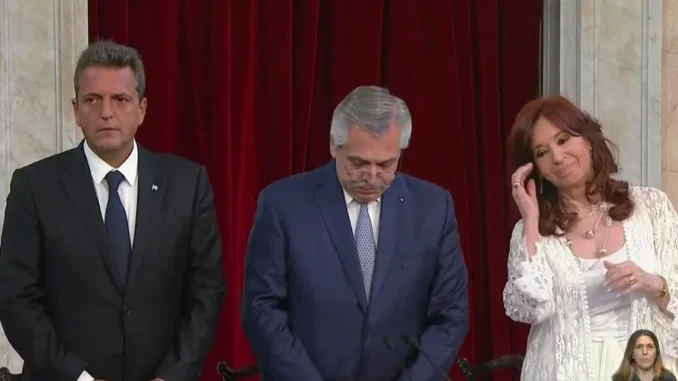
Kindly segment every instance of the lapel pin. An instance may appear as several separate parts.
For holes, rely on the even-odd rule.
[[[158,190],[158,186],[155,184],[153,184],[151,188],[153,191],[157,191]]]

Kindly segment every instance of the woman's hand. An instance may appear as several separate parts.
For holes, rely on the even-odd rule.
[[[512,182],[512,195],[522,216],[524,235],[526,242],[528,260],[537,253],[536,243],[541,239],[539,231],[539,210],[534,179],[530,179],[525,187],[525,181],[533,169],[533,163],[528,163],[518,168],[513,174],[511,178]]]
[[[534,226],[538,223],[539,217],[539,210],[535,183],[533,179],[530,179],[525,186],[525,181],[533,169],[533,163],[527,163],[516,170],[511,177],[512,185],[512,195],[521,214],[523,220],[526,225],[529,224]]]
[[[657,299],[661,295],[664,284],[662,278],[656,275],[647,273],[641,269],[633,262],[629,260],[617,264],[613,264],[604,260],[604,265],[608,271],[605,276],[608,290],[617,292],[620,296],[639,291],[644,293],[652,299]]]

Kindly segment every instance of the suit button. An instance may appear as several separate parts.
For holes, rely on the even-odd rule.
[[[370,341],[371,339],[371,335],[368,331],[365,335],[365,339],[366,341]]]
[[[127,315],[128,314],[130,313],[130,309],[126,306],[124,306],[123,309],[123,314]]]

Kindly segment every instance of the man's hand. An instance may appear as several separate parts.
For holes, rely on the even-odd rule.
[[[159,378],[154,378],[154,379],[150,381],[165,381],[163,379]]]

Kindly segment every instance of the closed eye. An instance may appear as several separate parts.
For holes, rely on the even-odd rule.
[[[558,136],[556,141],[557,145],[561,146],[568,142],[570,140],[571,136],[570,134],[563,132]],[[545,148],[538,148],[534,153],[535,158],[539,158],[544,156],[545,155],[549,152],[549,150]]]
[[[558,138],[558,144],[561,145],[565,144],[570,138],[570,136],[569,134],[565,134]]]

